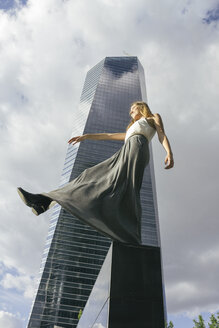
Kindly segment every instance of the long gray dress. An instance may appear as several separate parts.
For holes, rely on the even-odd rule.
[[[149,161],[149,154],[148,141],[146,137],[140,134],[137,134],[130,137],[122,147],[110,158],[92,167],[85,170],[75,179],[63,187],[44,194],[59,203],[63,208],[81,220],[114,240],[126,243],[137,244],[141,244],[141,235],[140,231],[141,223],[141,215],[140,192],[144,170]]]

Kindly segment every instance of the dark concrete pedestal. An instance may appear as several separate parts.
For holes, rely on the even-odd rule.
[[[104,263],[81,317],[77,328],[165,328],[163,293],[160,252],[160,248],[156,247],[127,245],[119,243],[113,242]]]

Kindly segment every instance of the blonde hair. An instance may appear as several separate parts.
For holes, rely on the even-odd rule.
[[[148,117],[152,117],[153,115],[147,103],[146,103],[142,101],[136,101],[131,104],[131,108],[133,105],[137,105],[138,108],[141,115],[146,118]],[[134,119],[131,119],[131,121],[127,127],[126,130],[135,122]]]

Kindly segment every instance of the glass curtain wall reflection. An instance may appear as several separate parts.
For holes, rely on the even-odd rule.
[[[83,223],[56,205],[51,216],[50,224],[42,261],[37,289],[29,321],[28,327],[52,327],[56,326],[68,328],[77,327],[79,311],[84,308],[112,241]],[[137,57],[107,57],[87,72],[78,108],[73,113],[73,135],[80,135],[85,133],[118,132],[124,132],[129,121],[129,110],[131,103],[137,100],[146,101],[146,95],[144,71]],[[79,144],[68,146],[60,186],[64,185],[79,175],[83,170],[96,164],[106,159],[112,155],[122,146],[123,142],[119,141],[105,141],[87,140]],[[160,246],[154,181],[152,152],[150,152],[150,165],[146,168],[142,186],[141,198],[142,204],[142,240],[144,245]]]

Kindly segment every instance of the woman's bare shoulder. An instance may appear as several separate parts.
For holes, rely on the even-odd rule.
[[[158,120],[162,120],[161,115],[158,113],[154,113],[153,116],[154,119]]]
[[[162,119],[160,114],[159,113],[155,113],[154,115],[153,113],[153,118],[155,125],[160,127],[163,131],[164,133],[164,127]]]
[[[162,120],[160,114],[156,113],[154,114],[151,115],[153,116],[147,117],[147,119],[148,123],[153,127],[155,127],[156,122],[158,125],[161,121],[162,123]]]

